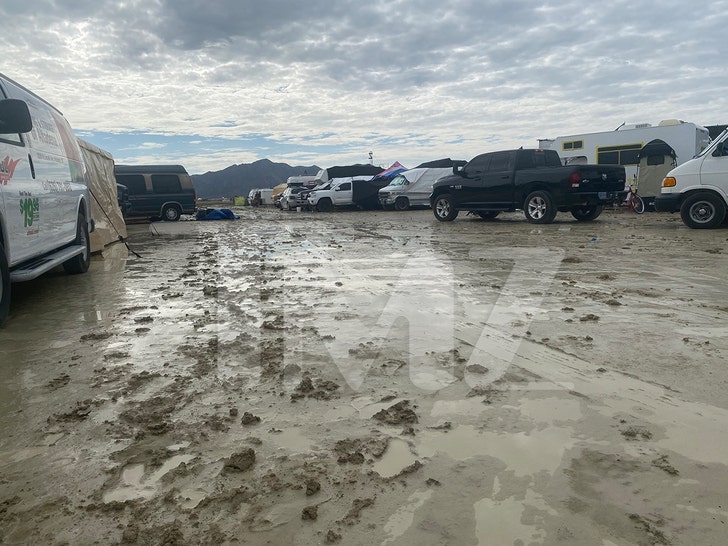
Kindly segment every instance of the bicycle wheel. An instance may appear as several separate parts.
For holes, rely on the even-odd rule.
[[[645,211],[645,207],[644,200],[640,196],[636,194],[632,194],[631,198],[632,204],[632,208],[636,214],[643,214]]]

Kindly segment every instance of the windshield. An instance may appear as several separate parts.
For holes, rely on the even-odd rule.
[[[390,186],[394,186],[407,185],[408,183],[407,179],[403,176],[402,175],[398,175],[391,181]]]
[[[720,143],[726,137],[726,133],[728,133],[728,127],[717,137],[704,149],[694,157],[700,157],[704,155],[709,151],[712,151],[719,141]]]

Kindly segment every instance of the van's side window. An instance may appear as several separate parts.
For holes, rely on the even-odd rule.
[[[140,195],[146,193],[146,187],[145,180],[143,175],[116,175],[117,182],[127,187],[130,195]]]
[[[178,175],[171,175],[162,174],[158,175],[152,175],[151,178],[153,190],[156,193],[180,193],[182,190],[180,181]]]
[[[24,144],[19,134],[15,133],[0,133],[0,141],[21,146]],[[4,99],[5,97],[4,93],[0,89],[0,100]]]

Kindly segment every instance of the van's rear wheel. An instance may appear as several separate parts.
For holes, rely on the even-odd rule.
[[[64,262],[63,267],[67,273],[74,274],[84,273],[88,270],[90,263],[90,241],[87,223],[84,214],[79,214],[77,222],[77,235],[74,244],[84,246],[83,252]]]
[[[9,269],[8,263],[2,243],[0,243],[0,327],[3,324],[9,312],[11,287]]]
[[[168,221],[179,221],[181,214],[181,209],[176,205],[167,205],[163,208],[162,215],[163,220]]]

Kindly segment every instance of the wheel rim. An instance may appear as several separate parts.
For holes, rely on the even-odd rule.
[[[544,217],[546,210],[546,202],[544,198],[540,197],[535,197],[530,200],[528,204],[528,208],[529,216],[535,219],[540,219]]]
[[[450,213],[451,208],[450,203],[446,200],[438,200],[436,204],[436,212],[439,217],[443,218],[447,217]]]
[[[178,217],[177,211],[173,208],[168,208],[165,215],[167,219],[172,220],[173,220]]]
[[[708,223],[715,217],[715,209],[709,202],[703,201],[699,201],[690,208],[690,218],[697,223]]]

